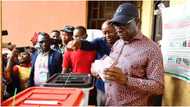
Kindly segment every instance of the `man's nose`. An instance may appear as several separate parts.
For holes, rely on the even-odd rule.
[[[65,40],[67,39],[64,35],[62,39]]]
[[[109,33],[106,33],[105,36],[108,37],[109,37]]]

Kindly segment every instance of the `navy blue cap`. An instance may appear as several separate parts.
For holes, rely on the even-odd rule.
[[[69,25],[65,26],[63,30],[59,30],[61,31],[69,33],[73,33],[74,29],[74,27]]]
[[[132,4],[128,3],[124,3],[120,5],[117,9],[112,19],[110,20],[114,23],[126,24],[132,19],[138,17],[138,12],[137,7]]]

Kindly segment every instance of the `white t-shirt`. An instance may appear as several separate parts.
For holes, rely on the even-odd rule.
[[[41,84],[46,82],[48,77],[48,53],[42,54],[41,52],[37,57],[36,59],[34,73],[34,81],[35,85],[41,85]]]

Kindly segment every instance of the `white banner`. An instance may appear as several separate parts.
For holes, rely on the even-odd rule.
[[[162,8],[161,10],[162,16],[162,29],[163,27],[162,34],[162,42],[161,46],[164,59],[164,64],[165,70],[166,72],[171,74],[176,77],[187,81],[190,82],[190,2],[187,2],[186,4],[173,7],[166,8]]]

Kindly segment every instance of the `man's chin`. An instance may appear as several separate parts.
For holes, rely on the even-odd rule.
[[[106,39],[108,43],[112,42],[112,40],[110,39]]]
[[[129,41],[131,39],[121,36],[120,35],[120,39],[124,40],[125,41]]]

